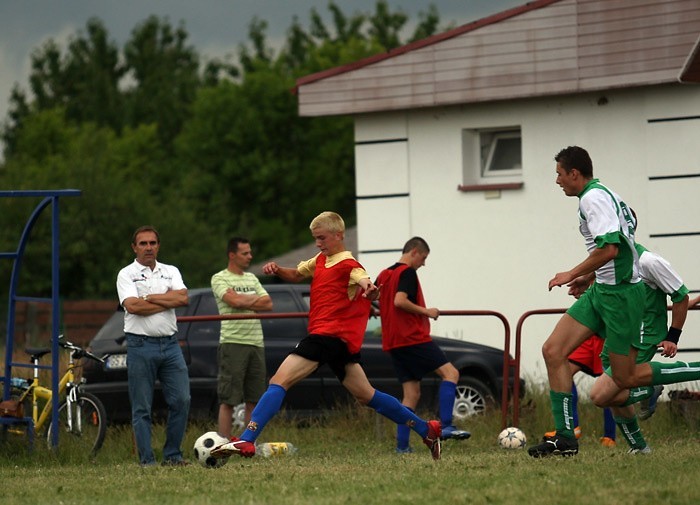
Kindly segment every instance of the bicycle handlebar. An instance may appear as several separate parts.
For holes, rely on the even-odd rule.
[[[74,359],[79,359],[85,357],[92,359],[96,361],[104,364],[107,355],[101,358],[78,346],[64,339],[64,335],[59,335],[59,346],[65,349],[72,351]]]

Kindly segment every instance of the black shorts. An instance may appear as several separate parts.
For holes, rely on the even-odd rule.
[[[360,363],[360,353],[352,354],[348,351],[347,345],[340,338],[321,335],[309,335],[300,341],[290,354],[295,354],[312,361],[318,362],[320,366],[327,363],[331,369],[342,384],[345,377],[345,366],[350,363]]]
[[[392,349],[390,353],[396,374],[401,383],[412,381],[420,381],[425,375],[436,370],[448,362],[444,353],[433,341],[424,343]]]

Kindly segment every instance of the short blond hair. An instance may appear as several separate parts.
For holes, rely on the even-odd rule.
[[[344,221],[340,215],[334,212],[328,211],[324,211],[313,219],[310,225],[310,230],[312,231],[318,228],[323,228],[332,233],[343,233],[345,230],[345,225]]]

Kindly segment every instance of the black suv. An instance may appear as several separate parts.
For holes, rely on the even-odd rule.
[[[460,372],[454,415],[455,422],[481,411],[501,397],[502,383],[503,351],[491,347],[452,339],[433,337]],[[119,310],[105,324],[90,343],[90,350],[100,357],[109,354],[104,365],[91,361],[84,364],[83,376],[86,381],[85,390],[97,395],[106,407],[108,420],[113,423],[130,421],[126,366],[126,346],[123,329],[123,311]],[[216,419],[218,405],[216,392],[217,378],[217,350],[220,327],[220,321],[178,322],[178,337],[189,371],[192,402],[190,413],[190,419]],[[301,417],[316,416],[353,400],[327,366],[323,367],[296,385],[287,393],[283,407],[287,414]],[[370,318],[362,350],[362,364],[371,384],[380,390],[401,399],[401,389],[388,354],[382,351],[379,318]],[[267,373],[271,376],[289,352],[307,333],[307,318],[272,318],[262,320],[265,345]],[[272,298],[275,312],[308,312],[309,284],[271,284],[264,286]],[[217,315],[218,311],[211,289],[190,289],[189,294],[190,305],[177,309],[178,316]],[[425,408],[437,413],[440,377],[432,374],[423,380],[420,409]],[[158,390],[154,398],[154,416],[164,415],[166,409],[162,394]],[[243,409],[241,404],[234,412],[236,428],[242,428]]]

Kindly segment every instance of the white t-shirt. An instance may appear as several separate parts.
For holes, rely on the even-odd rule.
[[[149,267],[140,264],[135,259],[134,262],[120,270],[116,280],[119,302],[123,305],[124,300],[131,297],[139,298],[145,295],[165,293],[170,290],[176,290],[187,289],[177,267],[157,262],[153,270]],[[124,328],[125,332],[155,337],[170,336],[177,332],[177,327],[175,309],[169,309],[162,312],[146,316],[132,314],[125,310]]]

